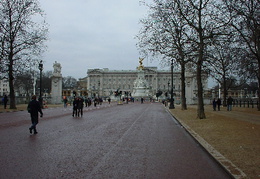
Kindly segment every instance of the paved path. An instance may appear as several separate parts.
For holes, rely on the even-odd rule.
[[[83,117],[72,118],[71,113],[71,109],[64,110],[63,108],[49,109],[44,110],[44,118],[39,122],[37,135],[30,135],[29,130],[28,113],[24,111],[12,113],[4,113],[0,114],[0,178],[92,178],[132,178],[162,179],[177,178],[185,179],[188,178],[219,178],[224,179],[230,177],[190,136],[171,116],[160,103],[148,103],[142,104],[136,103],[130,104],[106,106],[95,109],[89,110],[85,112]]]

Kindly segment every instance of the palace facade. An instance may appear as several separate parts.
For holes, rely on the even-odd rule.
[[[116,91],[122,91],[123,96],[126,92],[131,93],[133,92],[134,82],[138,75],[138,70],[110,70],[107,68],[102,69],[88,69],[87,74],[87,86],[88,96],[95,96],[106,97],[112,95]],[[145,78],[148,84],[149,88],[149,96],[154,98],[157,92],[161,91],[163,95],[170,94],[171,88],[171,70],[158,70],[157,67],[144,67]],[[186,73],[186,99],[188,104],[193,104],[197,102],[197,91],[196,74],[192,73]],[[180,72],[173,72],[173,92],[176,104],[180,101],[181,91],[181,87]],[[205,75],[203,78],[203,84],[205,90],[208,86],[208,77]]]

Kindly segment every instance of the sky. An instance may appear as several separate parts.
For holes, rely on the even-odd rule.
[[[95,68],[108,68],[111,70],[135,70],[139,63],[140,54],[136,46],[137,40],[134,38],[138,33],[141,27],[139,20],[147,16],[148,10],[139,0],[39,0],[41,8],[46,13],[46,20],[49,25],[49,40],[45,43],[48,47],[47,51],[43,54],[44,71],[53,71],[53,64],[56,60],[62,67],[61,72],[63,77],[71,76],[77,79],[82,78],[87,76],[87,70]],[[159,61],[152,62],[148,59],[144,59],[143,66],[156,66],[160,69]],[[152,2],[152,0],[145,0],[146,4]]]

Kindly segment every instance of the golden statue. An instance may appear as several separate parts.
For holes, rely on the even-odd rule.
[[[145,69],[144,68],[143,63],[142,61],[145,59],[143,58],[139,58],[139,67],[136,69],[141,70]]]

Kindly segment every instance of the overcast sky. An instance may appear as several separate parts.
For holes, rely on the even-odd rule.
[[[41,8],[45,11],[48,24],[49,24],[49,41],[47,42],[48,50],[43,55],[44,67],[44,71],[53,70],[53,63],[56,61],[62,64],[62,76],[72,76],[78,79],[86,76],[87,69],[100,68],[108,68],[111,70],[134,70],[139,64],[138,60],[140,56],[136,46],[137,40],[133,38],[138,34],[141,27],[139,20],[147,15],[148,9],[137,0],[40,0]],[[151,63],[149,59],[144,59],[144,66],[154,66],[159,64],[159,61]],[[146,0],[146,2],[150,2],[153,0]]]

